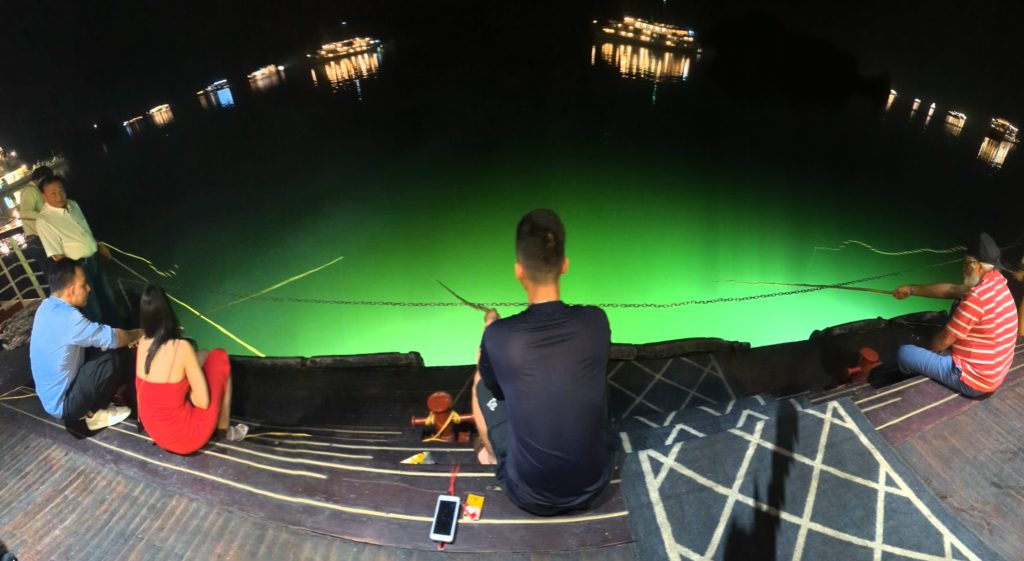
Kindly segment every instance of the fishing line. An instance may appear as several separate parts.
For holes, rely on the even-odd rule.
[[[884,294],[890,294],[893,292],[885,290],[870,288],[839,285],[827,285],[799,283],[787,283],[760,281],[744,281],[725,279],[720,282],[749,285],[763,285],[780,286],[803,287],[826,289],[836,289]]]
[[[211,313],[248,300],[258,297],[319,271],[332,265],[343,259],[343,255],[331,260],[331,261],[302,273],[289,278],[274,285],[260,291],[214,308],[207,312]]]
[[[170,278],[177,275],[177,265],[173,265],[171,269],[166,270],[162,270],[156,266],[153,262],[141,256],[130,253],[120,249],[106,242],[101,242],[107,247],[125,256],[141,261],[157,274],[165,278]]]
[[[666,303],[633,303],[609,302],[590,304],[598,307],[614,309],[671,309],[699,305],[706,305],[722,303],[735,303],[809,293],[844,286],[888,278],[959,262],[959,258],[933,264],[826,285],[812,285],[791,290],[773,292],[745,296],[696,299]],[[458,302],[418,302],[379,300],[353,300],[295,297],[280,297],[264,295],[251,298],[253,300],[299,304],[408,308],[451,308],[468,306],[481,311],[500,308],[522,308],[529,305],[525,302],[488,302],[474,303],[463,298],[439,281],[436,281],[458,300]],[[250,295],[227,290],[204,289],[202,292],[236,298],[244,298]],[[1024,245],[1024,242],[1002,248],[1008,249],[1017,245]],[[167,288],[184,289],[180,286],[168,286]],[[129,279],[125,279],[126,282],[139,282]]]
[[[861,246],[869,251],[880,255],[889,256],[902,256],[920,254],[947,254],[960,252],[965,250],[966,246],[955,246],[943,249],[921,248],[902,251],[886,251],[876,248],[865,242],[857,240],[845,240],[836,247],[824,247],[818,246],[814,247],[815,250],[834,251],[841,251],[852,245]]]
[[[241,345],[254,354],[259,357],[265,357],[266,355],[254,347],[242,340],[226,329],[207,317],[191,306],[170,294],[165,292],[168,298],[183,307],[211,325],[222,333]],[[111,260],[125,269],[140,279],[144,283],[149,284],[149,280],[111,255]]]

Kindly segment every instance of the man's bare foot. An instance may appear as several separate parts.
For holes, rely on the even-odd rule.
[[[486,448],[482,448],[477,454],[477,459],[481,465],[496,465],[496,459]]]
[[[496,459],[492,453],[488,450],[484,444],[483,439],[478,436],[473,440],[473,447],[477,457],[478,461],[481,465],[496,465]]]

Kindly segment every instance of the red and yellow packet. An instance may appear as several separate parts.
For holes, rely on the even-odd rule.
[[[466,498],[463,505],[463,521],[476,521],[480,519],[485,498],[479,495],[471,494],[467,494]]]

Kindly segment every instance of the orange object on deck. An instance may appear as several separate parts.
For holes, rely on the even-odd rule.
[[[852,383],[863,383],[868,377],[873,369],[882,364],[878,354],[875,350],[868,347],[862,347],[859,352],[859,361],[858,366],[847,368],[847,373]]]
[[[455,413],[452,409],[453,401],[451,395],[443,391],[436,391],[427,398],[427,407],[430,412],[426,417],[412,417],[411,422],[412,427],[422,426],[429,428],[437,426],[438,427],[434,435],[424,440],[424,442],[452,442],[455,438],[455,426],[466,423],[475,423],[475,418],[471,413],[463,414]]]

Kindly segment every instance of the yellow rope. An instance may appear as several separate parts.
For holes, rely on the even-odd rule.
[[[289,278],[263,290],[209,310],[209,314],[219,310],[263,295],[295,281],[317,272],[334,264],[345,257],[339,256],[331,261],[302,273]]]
[[[446,442],[439,437],[447,429],[449,425],[453,423],[457,424],[461,423],[461,417],[455,411],[451,411],[444,424],[438,429],[434,435],[423,440],[424,443],[431,442]],[[428,415],[425,425],[429,426],[433,425],[435,420],[433,412]]]
[[[244,438],[264,437],[269,436],[291,436],[305,438],[311,438],[312,435],[304,433],[280,432],[265,432],[261,433],[253,433],[247,434]]]
[[[259,357],[265,357],[266,355],[254,347],[245,342],[226,329],[210,319],[194,308],[169,293],[165,293],[169,299],[183,307],[211,325],[222,333],[241,345],[254,354]],[[144,282],[150,282],[145,277],[112,256],[111,257],[112,261],[124,268]]]
[[[198,317],[207,322],[215,328],[230,338],[235,341],[254,354],[259,357],[265,357],[266,355],[254,347],[243,341],[223,327],[205,316],[197,310],[179,299],[168,293],[168,298],[190,311]]]
[[[147,259],[138,255],[133,254],[120,249],[106,242],[101,242],[110,249],[128,257],[131,257],[144,263],[157,274],[163,277],[168,278],[176,276],[177,272],[172,270],[168,272],[159,269],[154,263]]]
[[[939,249],[923,248],[893,252],[880,250],[864,242],[856,240],[845,240],[835,248],[815,246],[814,250],[840,251],[851,245],[858,245],[876,254],[888,256],[900,256],[929,253],[932,254],[947,254],[960,252],[966,249],[964,246],[955,246],[944,249]]]
[[[31,397],[35,397],[37,394],[33,393],[30,394],[10,397],[6,397],[0,398],[0,401],[14,400],[27,398]]]

